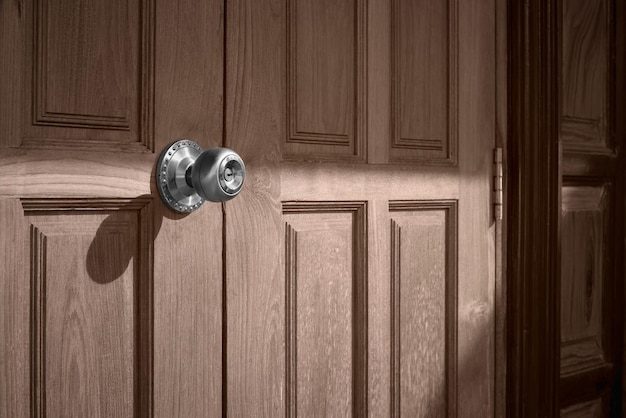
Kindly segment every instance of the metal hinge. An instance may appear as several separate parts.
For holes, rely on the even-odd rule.
[[[494,213],[494,219],[499,220],[503,219],[503,170],[502,157],[503,153],[502,148],[494,148],[494,174],[493,181],[494,179],[493,191]]]

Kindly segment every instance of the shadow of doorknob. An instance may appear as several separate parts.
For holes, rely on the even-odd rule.
[[[225,148],[212,148],[204,150],[195,142],[187,139],[183,139],[174,142],[160,154],[156,168],[156,176],[157,188],[164,203],[169,207],[177,212],[186,213],[195,211],[207,200],[215,202],[221,202],[229,200],[238,195],[242,189],[245,178],[245,166],[240,156],[232,150]]]

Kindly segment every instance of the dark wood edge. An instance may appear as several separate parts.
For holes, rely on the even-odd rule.
[[[618,169],[616,169],[614,210],[617,215],[614,227],[614,245],[615,251],[614,282],[613,294],[615,298],[613,313],[617,326],[614,326],[614,334],[618,341],[615,347],[614,369],[615,377],[611,405],[616,409],[609,412],[615,416],[626,416],[626,389],[624,385],[624,367],[626,360],[625,340],[626,336],[626,308],[623,303],[626,298],[626,183],[626,155],[624,151],[626,144],[626,95],[622,92],[626,91],[626,3],[621,0],[613,0],[613,4],[615,17],[612,23],[614,32],[614,70],[613,74],[615,86],[613,100],[613,110],[611,115],[615,131],[614,142]]]
[[[558,135],[559,119],[558,87],[559,83],[558,28],[558,0],[508,0],[508,9],[508,86],[507,205],[505,219],[507,230],[506,264],[507,268],[507,417],[550,417],[558,415],[559,340],[559,300],[558,296],[560,271],[559,254],[560,184]]]

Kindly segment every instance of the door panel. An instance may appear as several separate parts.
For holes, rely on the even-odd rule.
[[[133,385],[134,380],[150,379],[151,352],[150,348],[151,330],[150,275],[148,260],[153,256],[151,247],[141,242],[147,235],[151,220],[149,202],[136,202],[125,207],[93,200],[90,205],[63,199],[55,202],[28,199],[21,202],[26,220],[30,225],[30,298],[31,390],[32,408],[39,415],[130,416],[134,410],[147,410],[150,392]]]
[[[389,150],[391,161],[424,160],[445,164],[456,163],[458,139],[458,82],[457,75],[459,34],[458,29],[458,7],[457,0],[451,0],[435,2],[421,1],[393,0],[391,4],[392,11],[391,33],[392,123],[392,137]]]
[[[432,4],[418,1],[369,1],[365,11],[360,1],[324,7],[295,2],[241,0],[227,4],[225,145],[238,151],[246,161],[248,177],[245,190],[225,206],[226,272],[225,292],[227,416],[333,415],[484,416],[493,415],[494,313],[494,247],[490,205],[492,150],[494,145],[495,95],[494,4],[480,2]]]
[[[391,395],[393,416],[426,416],[441,415],[454,416],[456,411],[457,360],[456,355],[457,245],[457,201],[432,201],[391,201],[388,206],[391,213],[391,346]]]

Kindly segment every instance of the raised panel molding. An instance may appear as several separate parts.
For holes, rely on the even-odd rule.
[[[285,222],[286,331],[285,335],[286,375],[286,410],[289,417],[317,414],[333,416],[367,416],[367,248],[366,202],[283,202],[283,211]],[[316,268],[305,268],[311,264]]]
[[[443,416],[454,417],[457,413],[457,255],[458,236],[457,227],[457,201],[390,201],[389,208],[391,219],[391,398],[393,416]]]
[[[154,51],[155,0],[142,0],[131,7],[123,3],[118,4],[125,18],[99,15],[97,3],[88,3],[83,0],[76,0],[54,8],[63,17],[51,15],[51,8],[47,1],[35,0],[33,5],[32,38],[32,57],[26,61],[32,64],[32,125],[49,128],[36,130],[23,139],[22,146],[29,148],[58,148],[117,149],[121,146],[132,151],[154,151],[153,127],[154,119]],[[68,134],[68,130],[87,129],[84,134]],[[99,131],[119,131],[106,134],[90,134]],[[102,21],[109,18],[111,22]]]
[[[390,160],[421,161],[436,164],[457,164],[458,127],[458,88],[457,69],[458,55],[457,0],[438,1],[414,0],[392,0],[392,138],[390,146]]]
[[[24,215],[30,218],[31,328],[31,415],[39,417],[57,413],[71,414],[70,408],[78,408],[93,415],[126,415],[141,411],[141,416],[152,416],[152,272],[150,266],[153,255],[152,234],[153,217],[151,199],[86,199],[22,199]],[[67,392],[71,385],[82,385],[89,390],[72,393]],[[104,388],[99,385],[110,385],[108,399],[98,399]],[[68,395],[76,397],[66,404],[62,402]],[[79,243],[91,240],[88,250]],[[71,258],[83,254],[86,260]],[[81,246],[72,248],[72,243]]]
[[[31,415],[35,417],[45,417],[45,363],[45,333],[44,329],[45,323],[45,288],[46,236],[35,226],[31,224]]]
[[[569,406],[560,410],[560,418],[599,418],[604,416],[602,409],[602,399],[596,399],[591,401],[581,403]]]
[[[608,184],[596,185],[567,183],[562,189],[561,252],[561,338],[560,371],[561,376],[568,376],[608,365],[603,341],[606,318],[605,294],[607,275],[606,267],[603,260],[606,260],[610,245],[607,228],[609,224],[610,188]]]
[[[326,1],[311,2],[299,0],[289,0],[287,10],[287,115],[288,135],[283,151],[284,157],[327,159],[365,160],[366,114],[366,79],[365,75],[366,43],[366,0],[356,0],[330,4]],[[333,9],[333,13],[326,12]]]
[[[612,2],[605,0],[590,1],[584,0],[567,0],[562,2],[562,37],[562,69],[562,94],[561,137],[564,151],[603,154],[611,153],[613,148],[609,136],[609,106],[611,99],[611,58],[613,46],[611,27]]]

